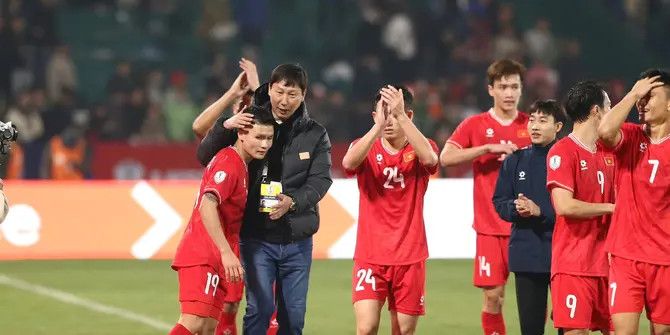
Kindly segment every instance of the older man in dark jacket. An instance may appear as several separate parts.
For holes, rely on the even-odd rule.
[[[276,121],[273,145],[263,161],[254,161],[249,164],[249,192],[241,232],[241,253],[246,273],[245,280],[247,287],[247,307],[244,319],[244,334],[265,334],[274,309],[275,299],[272,284],[276,284],[277,319],[279,323],[279,334],[302,334],[306,309],[306,299],[312,250],[312,236],[319,228],[318,202],[324,197],[332,182],[331,175],[330,141],[324,127],[309,117],[304,102],[307,84],[306,72],[299,65],[283,64],[274,69],[269,83],[259,86],[254,95],[254,104],[271,109]],[[228,119],[220,118],[198,147],[198,158],[204,166],[221,149],[235,142],[236,136],[235,130],[249,125],[251,121],[250,114],[239,113]],[[271,212],[267,213],[259,211],[261,201],[260,188],[265,181],[280,182],[283,190]]]
[[[515,274],[517,301],[521,330],[521,334],[539,335],[544,333],[544,325],[546,317],[547,297],[550,275],[552,233],[555,221],[555,214],[546,185],[546,158],[549,150],[556,140],[557,134],[561,129],[565,119],[563,111],[559,103],[552,100],[535,102],[530,110],[528,128],[532,143],[531,146],[515,152],[506,158],[500,170],[493,199],[495,208],[501,219],[513,223],[509,246],[509,270]]]

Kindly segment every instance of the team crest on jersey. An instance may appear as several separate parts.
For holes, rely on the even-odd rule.
[[[519,174],[519,179],[517,180],[522,181],[526,180],[525,175],[526,177],[526,172],[524,171],[520,171]]]
[[[580,160],[580,166],[582,171],[583,171],[588,169],[587,164],[588,163],[584,160]]]
[[[223,171],[217,171],[214,176],[214,180],[216,184],[219,184],[224,181],[226,177],[226,173]]]
[[[410,162],[415,159],[415,152],[412,151],[412,152],[405,153],[403,156],[403,161],[406,162]]]
[[[529,136],[528,131],[525,129],[521,129],[517,130],[517,137],[520,138],[528,138]]]
[[[552,170],[556,170],[560,167],[561,163],[561,157],[557,155],[555,155],[550,158],[550,167]]]
[[[494,130],[492,128],[488,128],[487,130],[486,128],[486,137],[490,138],[494,136]]]
[[[606,167],[607,166],[614,166],[615,164],[614,158],[612,157],[605,157],[604,159]]]

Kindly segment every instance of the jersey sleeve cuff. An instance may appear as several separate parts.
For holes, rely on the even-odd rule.
[[[569,191],[574,193],[574,189],[559,182],[554,180],[550,180],[552,181],[548,181],[546,185],[548,189],[553,189],[554,187],[558,187]]]
[[[205,193],[211,193],[215,195],[218,201],[217,201],[220,206],[222,202],[222,200],[219,191],[213,188],[206,188],[205,190],[204,188],[203,197]]]
[[[451,139],[447,140],[447,143],[449,143],[454,145],[460,149],[463,149],[463,146],[457,142]]]
[[[621,136],[618,142],[612,149],[614,151],[619,151],[619,149],[623,146],[625,134],[626,133],[622,130],[624,129],[619,129],[619,133]]]

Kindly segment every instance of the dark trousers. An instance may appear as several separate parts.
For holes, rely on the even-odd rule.
[[[272,315],[275,309],[275,301],[277,305],[277,320],[279,324],[278,335],[284,335],[289,334],[298,335],[302,334],[306,309],[306,303],[309,273],[312,260],[312,238],[288,244],[276,244],[254,239],[243,239],[240,244],[245,276],[247,307],[243,320],[243,335],[265,335]],[[274,285],[276,289],[276,299],[273,290]]]
[[[515,272],[515,282],[518,311],[522,335],[539,335],[544,334],[545,322],[547,318],[547,300],[550,281],[550,273]]]

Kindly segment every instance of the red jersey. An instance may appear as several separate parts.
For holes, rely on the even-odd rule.
[[[658,141],[652,141],[647,135],[643,127],[639,125],[626,123],[621,129],[622,139],[614,149],[617,161],[617,196],[611,231],[608,237],[607,250],[618,257],[660,265],[670,265],[670,136]]]
[[[356,174],[360,196],[356,247],[354,256],[355,260],[373,264],[386,265],[399,265],[410,264],[425,260],[428,256],[428,252],[423,215],[424,199],[430,175],[437,172],[438,164],[432,167],[424,167],[418,160],[412,146],[408,144],[395,154],[390,153],[384,146],[379,138],[374,143],[361,165],[354,171],[346,171],[351,175]],[[438,148],[434,141],[428,140],[437,154]]]
[[[487,112],[469,117],[460,124],[447,142],[463,149],[489,144],[512,143],[521,148],[531,144],[529,135],[527,131],[528,115],[519,112],[517,118],[511,121],[504,121],[497,117],[492,109]],[[473,194],[474,206],[474,228],[477,233],[488,235],[509,236],[511,225],[501,219],[495,210],[492,200],[498,175],[502,162],[499,155],[493,154],[485,154],[473,160],[474,190]]]
[[[232,249],[236,250],[239,240],[239,235],[243,213],[245,209],[247,196],[247,168],[246,164],[236,151],[231,146],[221,150],[213,157],[204,172],[195,206],[176,252],[172,268],[200,265],[208,265],[216,267],[221,264],[220,252],[218,248],[210,237],[202,221],[199,210],[202,198],[205,193],[213,193],[218,199],[218,215],[226,238]]]
[[[554,187],[559,187],[572,192],[574,199],[590,203],[614,203],[614,190],[615,160],[614,155],[598,144],[595,153],[571,134],[569,136],[558,141],[550,150],[547,157],[547,187],[550,193]],[[607,234],[611,219],[611,215],[605,215],[583,219],[573,218],[557,215],[552,242],[552,257],[551,270],[552,274],[560,273],[583,276],[608,276],[608,263],[605,245]]]

